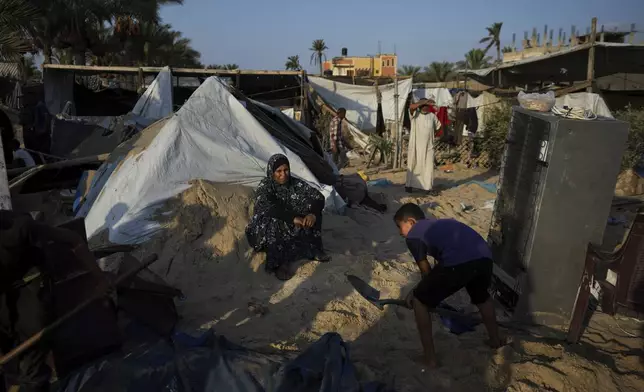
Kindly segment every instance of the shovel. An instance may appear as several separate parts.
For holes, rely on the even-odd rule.
[[[404,307],[410,309],[405,300],[397,299],[380,299],[380,291],[374,288],[358,277],[353,275],[347,275],[347,278],[352,286],[356,289],[356,291],[368,301],[383,311],[385,305],[395,305]],[[456,318],[473,323],[479,323],[480,321],[470,315],[439,307],[428,310],[441,316],[449,318],[455,317]]]

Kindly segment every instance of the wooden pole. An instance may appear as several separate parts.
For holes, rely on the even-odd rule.
[[[9,186],[6,165],[5,157],[4,156],[2,138],[0,138],[0,210],[11,210],[12,206]]]
[[[588,57],[587,82],[593,83],[595,72],[595,46],[597,30],[597,19],[595,16],[592,20],[591,28],[590,41],[590,45]],[[588,93],[592,93],[593,90],[592,85],[589,85],[586,90]]]
[[[401,165],[402,159],[402,131],[399,119],[400,115],[399,110],[399,98],[398,83],[397,70],[395,70],[394,77],[394,99],[395,121],[396,142],[396,146],[394,156],[394,160],[393,167],[398,169]]]

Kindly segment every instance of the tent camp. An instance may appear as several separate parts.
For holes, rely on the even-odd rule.
[[[368,141],[367,134],[376,130],[378,106],[375,87],[346,84],[318,77],[309,77],[309,84],[318,95],[330,106],[335,110],[344,107],[347,111],[346,117],[350,125],[350,130],[355,141],[364,148]],[[394,83],[378,87],[382,97],[382,112],[385,121],[395,121],[396,117],[394,90]],[[404,111],[406,99],[412,90],[412,78],[398,81],[398,90],[399,98],[398,107],[400,120]]]
[[[198,88],[181,109],[171,116],[154,124],[113,152],[108,160],[97,172],[84,202],[76,216],[84,216],[88,238],[107,230],[111,242],[122,244],[143,242],[160,229],[161,225],[154,220],[154,215],[165,201],[189,188],[191,180],[202,179],[211,181],[256,186],[265,175],[265,167],[270,156],[276,153],[283,153],[289,158],[293,174],[320,190],[326,196],[326,210],[333,211],[343,208],[344,203],[331,186],[321,184],[299,156],[274,138],[217,77],[210,77]]]

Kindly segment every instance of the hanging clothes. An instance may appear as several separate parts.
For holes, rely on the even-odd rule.
[[[468,132],[473,134],[477,132],[479,123],[478,120],[478,115],[476,109],[477,108],[467,108],[464,112],[464,121]]]
[[[450,124],[449,116],[447,107],[437,107],[434,105],[429,105],[427,106],[429,113],[435,114],[439,121],[443,126],[437,129],[436,129],[434,137],[437,138],[443,137],[444,127]]]
[[[433,184],[434,160],[434,140],[436,132],[442,128],[437,116],[430,111],[424,112],[417,110],[411,116],[411,131],[408,150],[406,188],[410,188],[419,189],[427,191],[432,190]]]

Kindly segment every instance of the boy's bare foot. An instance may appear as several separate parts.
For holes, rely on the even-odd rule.
[[[511,343],[506,337],[500,337],[494,341],[490,340],[486,340],[486,344],[493,349],[497,349],[502,347]]]
[[[434,369],[438,367],[438,366],[437,362],[435,358],[432,359],[428,358],[424,355],[420,356],[418,356],[414,358],[413,357],[414,363],[415,362],[426,368],[430,369]]]

